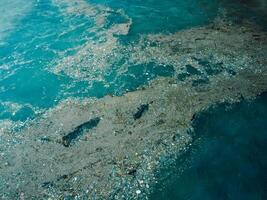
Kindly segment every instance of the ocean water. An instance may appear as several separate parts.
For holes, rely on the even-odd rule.
[[[180,71],[170,64],[163,64],[155,59],[143,56],[141,50],[147,46],[161,48],[155,44],[148,43],[145,38],[155,34],[161,34],[166,36],[177,31],[205,25],[215,19],[223,6],[232,9],[233,4],[227,1],[207,0],[142,0],[131,0],[125,1],[110,0],[0,0],[0,77],[0,137],[3,122],[9,122],[8,126],[23,127],[50,109],[54,108],[65,100],[82,100],[86,98],[100,98],[110,94],[119,96],[129,91],[133,91],[159,77],[177,77],[178,82],[192,75],[202,75],[202,71],[195,71],[189,66],[182,66],[187,70],[186,74],[176,74]],[[217,107],[213,110],[201,115],[195,122],[195,141],[189,152],[181,158],[172,166],[159,172],[160,180],[150,199],[228,199],[264,199],[266,188],[263,171],[266,167],[265,147],[266,139],[266,124],[264,120],[267,116],[266,94],[252,103],[244,102],[226,110],[224,105]],[[249,4],[241,8],[239,4],[234,4],[240,11],[240,16],[229,15],[236,20],[250,16],[261,25],[265,23],[265,14],[256,9],[250,9]],[[214,71],[206,72],[210,77],[224,72],[219,63]],[[213,64],[199,60],[204,67],[208,68]],[[4,183],[0,181],[0,188],[4,188]],[[209,165],[210,159],[214,161]],[[196,80],[195,84],[201,83]],[[219,127],[221,132],[217,133]],[[220,160],[217,155],[221,155]]]
[[[123,43],[133,42],[139,34],[148,33],[171,32],[198,25],[202,25],[216,16],[217,10],[215,1],[201,1],[191,0],[186,2],[178,0],[174,1],[108,1],[91,1],[79,0],[75,4],[67,0],[62,1],[52,0],[48,1],[40,0],[16,0],[8,1],[2,0],[0,6],[3,13],[0,18],[0,120],[23,121],[34,118],[40,113],[58,104],[61,100],[72,97],[102,97],[108,94],[120,95],[129,90],[133,90],[139,86],[158,76],[172,76],[174,69],[170,66],[158,66],[154,63],[125,63],[129,53],[120,52],[115,59],[108,63],[107,62],[112,50],[105,54],[101,53],[101,50],[92,53],[91,43],[95,43],[95,47],[110,49],[110,46],[124,48]],[[124,30],[128,34],[120,33],[121,29],[118,25],[123,25],[131,22],[131,30]],[[123,67],[124,73],[119,72]]]
[[[172,165],[161,170],[159,174],[161,181],[156,185],[155,190],[149,199],[184,200],[189,199],[193,200],[204,199],[223,199],[221,200],[233,199],[262,200],[267,198],[267,178],[266,174],[267,164],[267,94],[265,93],[253,101],[244,101],[230,106],[224,104],[208,110],[199,115],[195,121],[193,126],[195,131],[194,136],[194,140],[190,149],[187,153],[175,161]]]

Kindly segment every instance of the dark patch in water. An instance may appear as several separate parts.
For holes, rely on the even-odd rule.
[[[87,131],[97,126],[100,121],[100,118],[98,117],[96,117],[80,125],[73,130],[73,131],[62,137],[62,143],[65,147],[69,147],[74,140],[75,140],[82,135]]]
[[[48,182],[43,182],[41,186],[44,188],[48,188],[53,186],[54,185],[53,182],[47,181]]]
[[[200,85],[207,84],[209,83],[209,79],[207,78],[202,78],[195,80],[192,82],[192,86],[195,87]]]
[[[148,111],[149,107],[149,104],[144,104],[139,107],[137,112],[133,115],[134,119],[135,120],[136,120],[142,117],[143,114],[147,111]]]
[[[135,176],[137,172],[137,170],[135,169],[130,169],[127,173],[128,175]]]
[[[235,199],[249,200],[251,199],[260,200],[267,199],[267,176],[266,172],[267,166],[267,92],[252,102],[244,101],[240,103],[233,105],[226,104],[218,106],[198,115],[194,116],[193,123],[195,131],[193,135],[193,143],[190,150],[185,153],[176,160],[173,165],[163,168],[158,175],[159,180],[154,192],[149,199],[158,200],[156,199],[177,200],[190,199],[194,200],[203,199],[211,200],[216,199],[220,200]]]
[[[39,140],[43,143],[52,142],[54,141],[49,138],[45,137],[44,137]]]
[[[199,65],[203,67],[203,68],[207,74],[208,75],[216,75],[222,72],[223,68],[223,64],[222,62],[216,63],[214,64],[210,62],[207,60],[201,59],[194,57],[192,58],[197,61]]]
[[[181,73],[180,75],[179,73],[177,77],[179,81],[185,81],[186,79],[187,78],[191,75],[188,73]]]
[[[200,71],[191,65],[186,65],[186,70],[189,74],[194,75],[199,75],[202,73]]]

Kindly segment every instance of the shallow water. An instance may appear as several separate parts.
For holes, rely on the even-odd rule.
[[[218,106],[203,113],[194,121],[195,136],[190,151],[181,157],[170,167],[166,167],[160,172],[159,176],[164,178],[157,185],[155,190],[149,199],[167,199],[171,200],[182,199],[252,199],[259,200],[267,198],[266,188],[267,188],[266,176],[267,160],[267,94],[265,93],[252,102],[243,101],[240,103],[230,106],[224,105]]]

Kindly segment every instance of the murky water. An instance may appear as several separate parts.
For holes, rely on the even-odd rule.
[[[194,122],[195,136],[193,143],[189,152],[178,159],[172,166],[161,171],[159,175],[164,177],[158,184],[154,193],[150,199],[171,199],[169,200],[184,199],[253,199],[257,200],[266,199],[267,195],[266,191],[267,185],[266,178],[267,159],[266,155],[267,149],[267,94],[265,93],[252,102],[243,101],[235,105],[230,106],[224,105],[219,106],[201,114]]]

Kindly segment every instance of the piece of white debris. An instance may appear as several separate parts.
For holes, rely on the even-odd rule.
[[[136,194],[140,194],[142,192],[140,190],[136,190]]]

